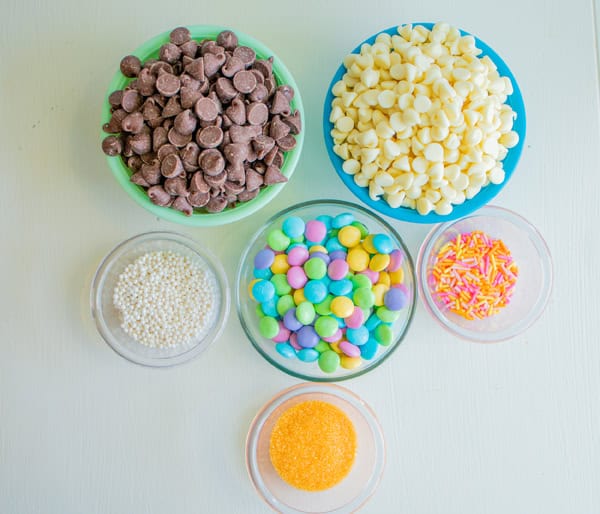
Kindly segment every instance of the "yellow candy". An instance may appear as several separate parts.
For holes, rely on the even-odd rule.
[[[384,296],[387,291],[388,291],[389,287],[383,284],[377,283],[379,284],[374,285],[372,289],[372,291],[375,297],[375,306],[382,306],[384,303]]]
[[[303,302],[306,301],[303,288],[294,291],[293,296],[294,302],[297,306],[298,305]]]
[[[270,268],[273,274],[280,274],[287,273],[290,267],[289,263],[287,261],[287,255],[283,254],[275,255],[274,260]]]
[[[368,252],[371,254],[376,254],[377,252],[376,248],[373,245],[373,240],[374,236],[375,235],[371,234],[367,236],[366,236],[362,243],[363,248]]]
[[[316,245],[309,248],[309,254],[311,254],[315,252],[319,252],[323,253],[328,254],[328,253],[327,249],[323,246],[319,245]]]
[[[388,273],[384,271],[383,271],[379,273],[378,284],[382,284],[388,287],[392,286],[391,285],[391,281],[390,277]]]
[[[403,283],[404,275],[403,269],[401,268],[396,271],[392,272],[389,272],[389,275],[391,282],[392,285],[399,284]]]
[[[361,235],[360,230],[356,227],[351,225],[347,225],[340,229],[337,235],[339,242],[343,245],[348,248],[352,248],[356,246],[360,243]]]
[[[369,254],[364,249],[358,246],[349,251],[347,255],[347,260],[349,267],[352,271],[358,272],[363,271],[368,267],[370,260]]]
[[[334,298],[331,302],[330,309],[334,315],[340,318],[345,318],[351,315],[354,311],[354,305],[351,299],[345,296],[339,296]]]
[[[342,350],[339,349],[339,344],[341,341],[340,339],[340,341],[332,343],[329,343],[330,349],[339,354],[343,354]]]
[[[390,262],[390,256],[385,254],[375,254],[371,259],[369,266],[371,270],[376,272],[380,272],[387,268]]]
[[[346,369],[354,369],[360,366],[363,360],[359,357],[350,357],[346,355],[342,355],[340,359],[341,363],[341,366]]]
[[[249,295],[252,300],[255,301],[255,299],[252,293],[252,289],[255,284],[261,280],[262,279],[255,278],[257,279],[254,279],[249,283],[248,290]]]

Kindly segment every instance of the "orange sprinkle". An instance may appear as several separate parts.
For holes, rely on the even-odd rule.
[[[481,319],[496,314],[504,307],[510,303],[518,275],[518,269],[503,241],[499,239],[494,240],[482,231],[474,231],[470,233],[460,234],[444,245],[438,254],[432,272],[437,297],[453,312],[470,320],[477,318]]]
[[[269,451],[271,462],[281,478],[290,485],[299,489],[309,491],[320,491],[331,488],[346,477],[353,465],[356,453],[356,434],[352,422],[342,410],[332,404],[322,401],[313,400],[300,403],[286,410],[276,422],[271,435]]]

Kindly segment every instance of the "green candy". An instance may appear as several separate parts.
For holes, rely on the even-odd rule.
[[[393,323],[398,319],[400,315],[400,311],[392,311],[388,309],[388,308],[384,306],[380,306],[376,312],[377,317],[382,321],[388,323]]]
[[[303,267],[306,274],[309,279],[319,280],[325,276],[327,272],[327,266],[324,260],[317,257],[308,259],[305,263]]]
[[[330,347],[328,343],[322,340],[320,340],[318,344],[313,348],[320,353],[331,350],[330,349]]]
[[[278,251],[284,251],[290,244],[290,238],[284,234],[282,230],[278,229],[275,229],[268,233],[267,240],[268,244],[273,250]]]
[[[307,301],[304,301],[299,304],[296,309],[296,317],[298,321],[304,325],[308,325],[313,322],[316,315],[315,309],[312,303]]]
[[[361,235],[361,239],[364,239],[368,234],[369,236],[369,231],[367,227],[362,223],[358,221],[355,221],[351,223],[351,225],[359,229]]]
[[[335,334],[339,327],[338,321],[334,318],[329,316],[320,316],[315,323],[315,330],[319,336],[323,338],[330,337]]]
[[[374,293],[372,292],[371,287],[360,287],[355,290],[353,297],[354,304],[362,308],[366,309],[371,307],[374,305],[375,299]]]
[[[338,367],[340,363],[340,358],[338,354],[332,350],[327,350],[320,354],[318,361],[318,364],[321,370],[326,373],[331,373],[335,371]]]
[[[277,335],[279,331],[279,325],[276,319],[269,316],[265,316],[260,319],[259,324],[259,331],[262,336],[266,338],[271,339]]]
[[[295,303],[293,297],[287,294],[280,297],[277,301],[276,308],[279,315],[283,317],[288,310],[295,307]]]
[[[318,314],[322,316],[326,316],[332,313],[330,307],[331,303],[334,298],[334,296],[330,294],[323,301],[315,305],[315,309],[317,313]]]
[[[375,328],[374,333],[374,337],[379,344],[383,346],[389,346],[392,342],[393,338],[393,334],[392,330],[389,326],[384,324],[380,324]]]
[[[265,315],[260,304],[257,304],[256,307],[255,311],[257,316],[260,318],[264,317]]]
[[[292,288],[288,283],[286,274],[275,274],[270,278],[270,282],[275,286],[275,291],[277,296],[287,295],[291,292]]]
[[[354,289],[367,288],[370,290],[372,288],[372,284],[370,279],[369,279],[367,275],[359,274],[355,274],[351,279],[353,286]]]

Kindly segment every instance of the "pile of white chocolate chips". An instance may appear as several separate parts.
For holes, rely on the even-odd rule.
[[[397,35],[382,33],[377,36],[374,45],[363,44],[359,54],[350,54],[343,61],[347,71],[333,87],[334,98],[330,115],[334,152],[344,160],[343,170],[353,176],[357,186],[368,187],[371,200],[382,198],[393,208],[404,207],[415,209],[422,215],[433,212],[447,216],[458,205],[478,194],[483,186],[503,183],[505,176],[502,163],[509,149],[518,143],[518,134],[511,129],[516,115],[506,101],[513,90],[510,78],[500,76],[495,65],[489,57],[478,58],[481,53],[472,36],[461,36],[459,30],[439,22],[431,31],[420,25],[398,27]]]

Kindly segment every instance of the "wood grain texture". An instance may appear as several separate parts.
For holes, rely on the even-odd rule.
[[[553,252],[555,273],[554,295],[545,314],[527,333],[508,343],[486,346],[457,341],[441,330],[420,305],[408,337],[393,357],[374,372],[345,384],[374,406],[387,438],[387,467],[380,486],[364,513],[459,514],[594,514],[600,512],[600,347],[596,328],[598,319],[599,119],[592,2],[508,0],[498,5],[467,0],[402,3],[395,0],[274,2],[202,2],[183,0],[168,5],[151,0],[93,2],[84,6],[74,0],[51,2],[4,0],[0,4],[0,63],[0,149],[3,192],[1,201],[0,332],[0,512],[9,514],[202,513],[268,513],[247,480],[243,453],[246,430],[255,412],[277,391],[297,382],[266,364],[249,345],[234,314],[220,340],[196,361],[171,370],[153,370],[134,366],[115,355],[95,332],[88,309],[89,282],[98,262],[109,249],[124,238],[152,229],[178,230],[212,247],[222,260],[231,281],[247,236],[272,214],[291,203],[316,197],[313,183],[321,183],[319,196],[352,199],[330,168],[321,134],[322,103],[330,77],[345,53],[366,36],[394,24],[410,21],[444,20],[478,34],[509,63],[523,90],[529,119],[526,146],[518,171],[495,202],[519,212],[539,228]],[[306,107],[306,143],[297,172],[279,197],[255,216],[223,229],[184,229],[156,219],[132,203],[111,177],[99,148],[100,104],[120,58],[152,35],[186,22],[225,24],[258,37],[277,52],[297,78]],[[414,256],[429,228],[395,222]]]

